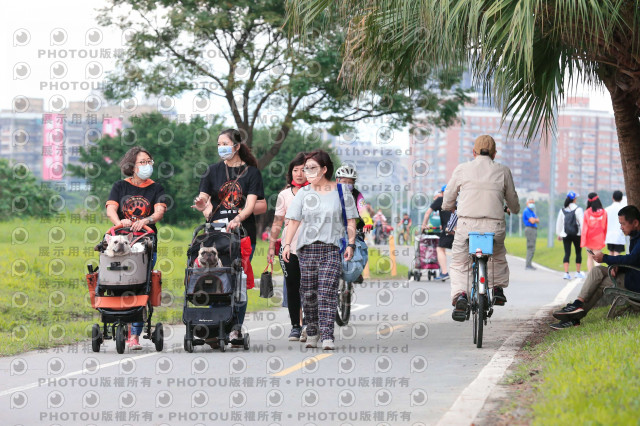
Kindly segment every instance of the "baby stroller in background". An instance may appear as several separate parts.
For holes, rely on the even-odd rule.
[[[439,267],[437,256],[437,249],[439,241],[440,228],[430,227],[427,230],[416,237],[415,246],[415,251],[413,263],[413,267],[408,271],[408,280],[413,276],[415,281],[419,281],[426,270],[428,279],[435,278]]]
[[[157,351],[162,351],[164,335],[162,323],[157,323],[153,332],[151,332],[151,322],[154,306],[159,306],[161,301],[161,271],[152,271],[151,263],[156,236],[153,230],[145,225],[144,232],[131,233],[131,229],[113,226],[107,233],[112,236],[125,235],[133,237],[130,244],[132,251],[126,255],[110,257],[105,253],[106,237],[95,249],[100,252],[98,268],[93,269],[93,265],[88,265],[89,274],[86,275],[92,307],[101,313],[102,331],[99,324],[92,325],[92,350],[98,353],[104,340],[115,339],[118,354],[123,354],[128,336],[127,323],[144,322],[146,333],[142,337],[153,342]],[[142,245],[141,251],[133,252],[134,245]]]
[[[235,328],[240,332],[241,325],[236,323],[238,304],[242,303],[242,282],[241,233],[241,227],[230,233],[219,230],[227,224],[207,223],[198,226],[193,233],[193,238],[187,252],[187,267],[185,273],[185,288],[183,312],[183,321],[186,326],[186,333],[184,337],[184,350],[192,353],[195,345],[205,345],[205,339],[216,339],[220,351],[224,352],[229,341],[229,333]],[[216,248],[223,267],[215,268],[194,268],[194,263],[201,246]],[[241,344],[246,351],[250,346],[250,336],[246,332],[240,341],[233,341],[232,344]]]

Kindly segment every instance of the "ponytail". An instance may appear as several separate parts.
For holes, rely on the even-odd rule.
[[[256,159],[254,155],[252,154],[251,149],[243,140],[240,130],[230,128],[225,130],[220,133],[218,137],[225,135],[232,141],[234,145],[240,144],[239,148],[238,153],[242,161],[249,165],[257,168],[258,164]]]

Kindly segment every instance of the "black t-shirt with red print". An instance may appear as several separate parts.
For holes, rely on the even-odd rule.
[[[214,210],[213,220],[226,219],[230,221],[238,215],[239,209],[244,208],[247,196],[253,194],[259,199],[264,199],[263,179],[260,172],[256,167],[245,165],[234,167],[229,167],[223,161],[210,165],[200,183],[200,192],[206,193],[211,196],[211,202]],[[252,214],[241,223],[249,235],[254,245],[256,241],[256,217]],[[237,182],[234,181],[240,176]]]
[[[117,213],[120,220],[127,219],[134,221],[145,218],[155,213],[156,206],[161,205],[166,207],[165,193],[162,185],[150,179],[148,179],[137,186],[132,183],[131,177],[117,182],[113,185],[106,205],[112,204],[117,206]],[[156,224],[151,224],[150,228],[157,232]]]

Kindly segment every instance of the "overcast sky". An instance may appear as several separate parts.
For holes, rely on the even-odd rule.
[[[0,69],[0,109],[10,109],[14,98],[21,95],[29,97],[43,98],[47,110],[54,96],[62,96],[66,102],[85,100],[89,94],[91,85],[97,84],[105,73],[115,68],[114,52],[123,47],[123,34],[119,29],[99,27],[95,21],[97,10],[105,5],[105,0],[59,0],[54,2],[41,0],[14,0],[3,2],[0,20],[1,47],[3,60]],[[611,111],[610,99],[603,91],[582,87],[579,92],[588,93],[592,96],[592,107]],[[191,114],[194,94],[188,94],[175,103],[179,113]],[[405,146],[408,142],[407,132],[396,132],[393,145]],[[371,133],[372,126],[360,126],[361,139],[375,139],[375,132]],[[227,113],[225,104],[218,110],[212,109],[203,113]],[[111,58],[104,57],[104,52],[110,52]],[[89,57],[98,54],[97,58]]]

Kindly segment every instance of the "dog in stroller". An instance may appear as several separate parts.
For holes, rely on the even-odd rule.
[[[114,226],[107,233],[104,240],[94,248],[100,252],[98,269],[88,264],[89,272],[86,276],[92,307],[101,313],[102,329],[99,324],[92,325],[92,351],[99,352],[102,343],[106,340],[115,339],[116,349],[119,354],[124,353],[125,343],[128,336],[127,324],[137,322],[145,323],[146,334],[141,337],[152,340],[157,351],[162,351],[164,336],[162,323],[157,323],[153,332],[151,330],[152,308],[161,305],[161,272],[152,270],[153,251],[156,237],[154,231],[146,225],[141,232],[135,233],[129,228]]]
[[[187,252],[187,267],[185,271],[185,287],[183,313],[183,322],[187,328],[184,338],[184,350],[193,353],[194,346],[207,344],[224,352],[229,342],[233,346],[240,346],[247,350],[250,346],[250,337],[248,333],[241,334],[241,326],[238,322],[238,306],[246,302],[246,290],[242,281],[243,272],[240,241],[242,229],[239,228],[230,233],[221,231],[221,224],[206,223],[198,226],[194,231],[192,241]],[[219,259],[222,267],[198,266],[195,261],[198,257],[201,247],[215,247]],[[232,330],[237,330],[239,338],[231,341],[229,335]]]

